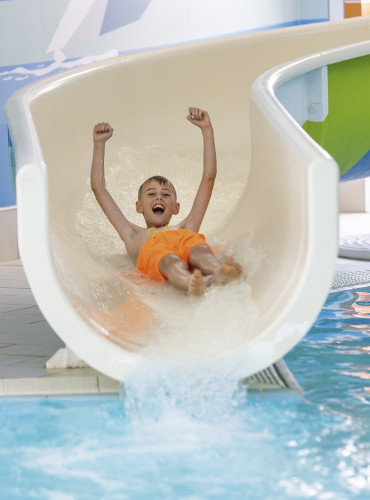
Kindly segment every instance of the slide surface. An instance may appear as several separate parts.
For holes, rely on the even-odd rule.
[[[143,356],[156,362],[207,366],[231,357],[242,378],[253,374],[276,362],[305,335],[318,314],[330,287],[337,251],[337,199],[338,169],[334,160],[309,137],[275,97],[275,89],[311,70],[355,56],[341,53],[337,47],[369,40],[368,22],[356,19],[233,37],[119,57],[45,79],[14,94],[5,107],[17,165],[17,195],[20,253],[25,270],[38,304],[53,329],[81,359],[107,375],[122,381]],[[110,227],[93,198],[88,183],[92,152],[92,128],[97,121],[109,121],[116,131],[106,147],[107,185],[127,217],[140,224],[134,209],[139,185],[148,177],[157,173],[169,177],[177,187],[182,217],[189,208],[201,173],[202,151],[200,132],[185,120],[188,106],[199,106],[209,111],[215,131],[219,174],[213,198],[201,230],[220,254],[232,254],[242,263],[246,278],[222,287],[211,288],[203,298],[189,298],[162,283],[157,285],[138,275],[121,242]],[[362,55],[368,49],[360,44]]]

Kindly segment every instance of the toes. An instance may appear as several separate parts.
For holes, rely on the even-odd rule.
[[[190,277],[189,282],[189,286],[188,291],[193,294],[196,295],[200,295],[204,290],[205,286],[203,282],[203,277],[200,271],[201,270],[195,270]]]
[[[222,283],[226,283],[230,281],[239,277],[242,273],[242,268],[240,264],[234,261],[233,257],[229,255],[225,260],[223,264],[221,265],[220,270],[217,276],[217,282]]]
[[[239,263],[235,263],[235,267],[237,270],[238,274],[242,274],[243,270],[242,271],[242,267]]]
[[[239,276],[242,272],[242,267],[239,263],[234,261],[233,256],[229,257],[225,260],[225,264],[229,267],[230,267],[229,272],[232,273],[235,271],[236,271]]]

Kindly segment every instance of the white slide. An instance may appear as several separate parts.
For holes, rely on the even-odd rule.
[[[17,196],[20,255],[33,293],[49,324],[74,353],[98,371],[122,381],[143,355],[165,362],[203,363],[229,356],[237,357],[240,376],[250,376],[280,359],[306,334],[320,310],[330,288],[337,254],[338,170],[335,161],[312,141],[276,98],[275,91],[285,83],[321,66],[369,51],[366,43],[343,49],[337,47],[369,40],[368,21],[359,20],[325,23],[214,40],[119,57],[56,75],[18,91],[7,102],[6,113],[17,165]],[[96,204],[88,184],[92,153],[92,130],[95,122],[110,121],[115,133],[106,146],[107,185],[128,218],[140,223],[134,208],[139,185],[150,175],[163,174],[176,184],[183,217],[193,197],[202,170],[202,147],[200,131],[185,120],[189,105],[207,109],[214,125],[218,161],[218,179],[202,230],[219,254],[233,254],[246,271],[243,278],[222,287],[211,287],[202,298],[189,297],[171,289],[167,284],[153,283],[139,276],[125,249]]]

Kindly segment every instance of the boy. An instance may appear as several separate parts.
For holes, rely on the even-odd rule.
[[[237,278],[242,272],[241,266],[230,257],[220,263],[205,240],[204,236],[198,233],[210,200],[217,172],[215,147],[213,129],[208,113],[198,108],[191,107],[187,119],[201,129],[203,137],[203,175],[190,212],[184,220],[175,226],[168,226],[172,216],[179,213],[180,206],[177,200],[175,188],[166,178],[159,176],[152,177],[143,183],[139,190],[136,212],[143,214],[146,225],[145,229],[128,221],[105,187],[104,166],[105,143],[113,135],[113,128],[107,123],[99,123],[94,127],[93,136],[94,146],[91,173],[91,187],[100,206],[124,242],[129,255],[137,261],[139,271],[154,279],[167,280],[177,288],[199,296],[206,287],[204,276],[211,276],[211,282],[224,283]]]

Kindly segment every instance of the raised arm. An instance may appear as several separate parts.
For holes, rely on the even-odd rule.
[[[207,112],[198,108],[191,107],[189,110],[188,121],[201,129],[203,138],[203,173],[200,184],[198,189],[191,209],[189,214],[178,226],[196,232],[198,232],[206,212],[212,193],[217,172],[217,164],[213,128],[209,116]]]
[[[129,222],[124,215],[106,188],[104,167],[105,147],[105,143],[113,136],[113,129],[109,124],[103,122],[95,125],[93,132],[93,136],[94,146],[90,180],[91,188],[100,206],[107,217],[118,233],[121,238],[125,243],[128,251],[130,254],[130,244],[140,228]]]

